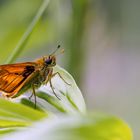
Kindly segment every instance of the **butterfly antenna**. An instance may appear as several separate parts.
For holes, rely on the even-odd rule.
[[[57,56],[64,53],[64,49],[63,49],[58,53],[55,55]]]
[[[56,49],[50,54],[53,55],[58,51],[58,50],[61,46],[59,44]]]

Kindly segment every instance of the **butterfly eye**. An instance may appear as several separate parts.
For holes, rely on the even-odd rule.
[[[47,65],[48,63],[48,65],[52,63],[52,59],[48,58],[50,59],[48,59],[44,62],[46,62]]]

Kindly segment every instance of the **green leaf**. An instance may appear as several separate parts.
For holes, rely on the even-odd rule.
[[[0,129],[0,136],[5,135],[3,134],[11,133],[17,130],[16,128],[7,128],[3,129]]]
[[[43,108],[40,107],[36,104],[35,106],[35,102],[34,102],[30,100],[28,99],[30,98],[26,98],[22,97],[21,98],[20,102],[25,105],[32,108],[40,111],[45,112],[43,109]],[[35,107],[36,105],[36,109]],[[21,96],[22,96],[22,95],[21,94]]]
[[[43,118],[47,117],[48,116],[47,114],[36,110],[20,104],[14,103],[11,102],[0,98],[0,128],[14,127],[21,126],[27,126],[31,124],[32,122],[40,120]]]
[[[56,118],[50,119],[45,120],[34,126],[34,127],[26,129],[27,130],[19,132],[12,134],[14,135],[10,135],[10,140],[15,140],[20,138],[28,140],[32,139],[37,140],[41,139],[42,140],[46,140],[46,138],[50,140],[132,140],[132,134],[131,130],[126,123],[119,119],[115,117],[101,114],[95,114],[93,115],[89,114],[91,115],[87,115],[83,116],[81,115],[65,116],[60,116]],[[1,140],[8,140],[9,136],[5,138]]]
[[[31,124],[30,122],[22,121],[16,120],[18,121],[12,120],[0,120],[0,128],[5,128],[16,127],[20,127],[27,126]]]
[[[71,139],[80,140],[132,140],[132,133],[130,129],[127,125],[126,123],[125,123],[121,120],[115,117],[109,116],[95,116],[97,115],[93,116],[88,116],[77,119],[75,122],[75,119],[72,126],[68,120],[68,125],[56,132],[60,137],[62,134],[62,138],[61,140],[65,139],[65,138],[69,137],[68,140],[73,140]],[[64,132],[63,133],[63,134],[60,133]],[[71,122],[72,124],[72,119]]]
[[[60,111],[62,112],[73,113],[78,113],[76,112],[84,113],[86,112],[86,108],[85,104],[84,99],[80,90],[76,84],[76,83],[72,76],[65,70],[59,66],[57,65],[58,66],[54,67],[54,73],[57,72],[59,72],[61,76],[62,76],[65,81],[65,82],[57,75],[56,76],[52,78],[52,83],[55,91],[57,95],[60,99],[57,98],[54,94],[52,90],[48,84],[44,86],[41,86],[37,93],[37,96],[45,100],[56,108]],[[70,85],[66,84],[69,83]],[[68,83],[65,83],[66,81]]]

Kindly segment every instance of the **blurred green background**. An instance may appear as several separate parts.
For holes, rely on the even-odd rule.
[[[140,123],[139,119],[140,117],[139,108],[140,104],[139,102],[140,96],[139,92],[140,90],[139,86],[140,80],[140,68],[139,64],[140,56],[140,40],[139,42],[140,30],[139,26],[140,22],[139,10],[140,1],[122,0],[77,0],[51,0],[47,9],[41,18],[41,19],[34,30],[25,48],[17,60],[17,62],[28,61],[32,61],[37,58],[52,52],[59,43],[65,49],[65,53],[57,57],[58,64],[63,67],[71,73],[82,91],[86,101],[89,110],[107,112],[119,116],[129,123],[134,132],[135,139],[140,139],[140,128],[139,130]],[[0,64],[4,64],[19,40],[36,14],[43,0],[0,0]]]

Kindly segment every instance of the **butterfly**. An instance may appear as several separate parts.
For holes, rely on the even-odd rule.
[[[50,55],[40,58],[33,62],[28,62],[12,64],[0,65],[0,91],[4,92],[2,94],[2,95],[9,98],[15,98],[21,95],[27,91],[28,89],[32,89],[32,95],[30,96],[34,95],[35,99],[35,107],[36,105],[36,88],[38,88],[43,84],[47,84],[49,83],[52,90],[55,96],[59,99],[60,99],[55,92],[53,87],[51,79],[56,75],[58,75],[65,83],[69,85],[63,78],[59,72],[53,73],[53,68],[56,64],[56,58],[55,53],[60,47],[60,45],[58,45],[57,49]]]

